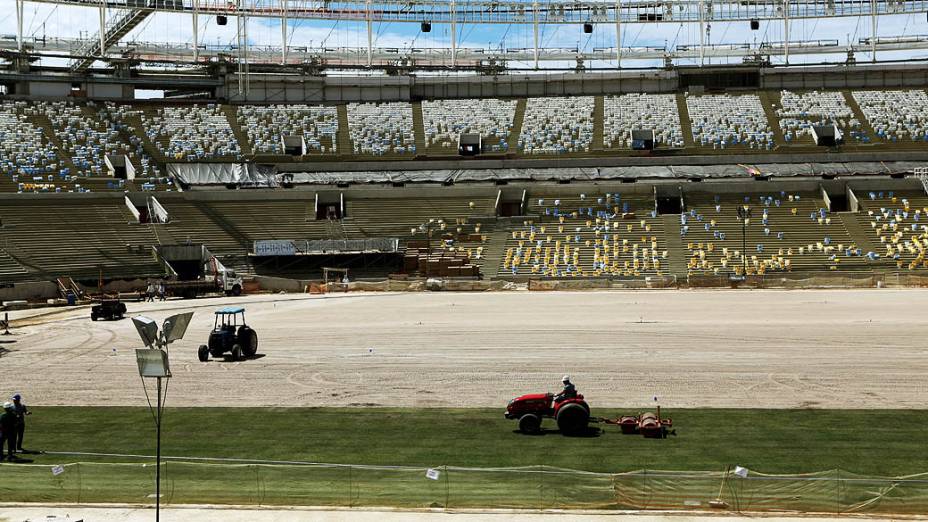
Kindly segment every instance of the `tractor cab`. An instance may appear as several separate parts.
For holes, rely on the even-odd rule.
[[[234,335],[238,325],[245,325],[244,311],[244,307],[225,307],[215,312],[214,321],[214,332],[222,332],[228,335]]]
[[[239,306],[230,306],[219,309],[215,312],[213,329],[209,335],[208,344],[199,346],[198,357],[200,361],[206,362],[210,355],[217,358],[230,351],[234,362],[254,356],[257,350],[258,340],[256,332],[246,324],[244,315],[245,309]]]

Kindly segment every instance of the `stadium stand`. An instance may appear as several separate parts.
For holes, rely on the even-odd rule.
[[[518,145],[520,150],[526,154],[563,154],[589,151],[592,143],[594,123],[594,98],[588,96],[571,97],[529,98],[527,102]]]
[[[852,110],[847,104],[843,93],[837,92],[812,91],[800,93],[785,90],[780,92],[780,107],[776,110],[786,142],[811,140],[811,130],[813,125],[835,124],[845,136],[866,143],[871,140],[861,129],[861,122],[856,119]]]
[[[391,154],[412,154],[416,153],[412,107],[409,103],[397,102],[388,103],[352,103],[347,106],[350,137],[355,154],[379,156]]]
[[[145,109],[141,117],[145,132],[161,153],[170,160],[200,161],[214,159],[228,159],[237,160],[241,158],[242,152],[231,126],[225,114],[217,104],[197,105],[150,107]]]
[[[435,146],[444,149],[456,149],[459,135],[463,133],[477,133],[484,139],[484,149],[494,152],[506,152],[509,148],[508,140],[513,124],[517,102],[513,100],[485,99],[468,99],[464,100],[439,100],[422,102],[422,112],[426,147]]]
[[[871,190],[859,195],[861,210],[866,212],[871,242],[880,249],[874,254],[899,269],[915,270],[928,268],[928,261],[925,256],[928,245],[928,198],[924,192]]]
[[[107,278],[138,277],[161,273],[161,266],[152,256],[151,247],[159,242],[149,227],[137,224],[120,198],[68,199],[58,198],[37,200],[33,199],[0,199],[0,217],[3,223],[2,257],[14,258],[18,264],[29,268],[32,276],[52,276],[65,275],[95,279],[101,276]]]
[[[22,112],[28,106],[27,102],[0,102],[0,169],[2,169],[5,186],[20,192],[54,192],[58,187],[57,182],[62,174],[60,160],[58,154],[40,128],[31,123]]]
[[[604,96],[604,144],[606,148],[631,148],[631,130],[636,129],[647,129],[654,130],[656,143],[672,147],[684,147],[684,141],[675,94],[627,94],[619,96]]]
[[[337,152],[338,114],[335,106],[313,106],[302,104],[287,105],[255,106],[242,106],[238,108],[238,121],[247,134],[252,150],[256,153],[285,154],[282,136],[300,137],[304,140],[307,154],[333,154]]]
[[[581,277],[638,277],[662,274],[668,256],[662,222],[655,212],[653,199],[646,194],[592,191],[580,193],[554,189],[540,189],[531,191],[528,214],[538,218],[527,220],[509,232],[499,274],[503,276],[540,278]]]
[[[776,194],[689,194],[687,198],[687,211],[680,216],[680,234],[686,246],[689,273],[751,275],[777,271],[857,269],[868,266],[868,258],[850,236],[839,215],[828,212],[824,201],[813,193],[789,193],[782,191]],[[751,214],[742,239],[742,225],[737,208],[746,205],[750,208]],[[742,242],[747,260],[746,272],[742,267]]]
[[[773,136],[764,109],[758,96],[754,94],[736,95],[729,94],[696,96],[687,94],[686,103],[691,123],[693,136],[697,145],[714,149],[746,148],[751,149],[771,149],[774,145]]]
[[[917,141],[928,141],[928,96],[923,90],[890,90],[886,91],[853,91],[853,96],[878,137],[893,142],[906,140]]]

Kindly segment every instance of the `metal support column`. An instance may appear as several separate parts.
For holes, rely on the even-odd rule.
[[[368,43],[367,50],[367,66],[372,67],[373,58],[372,49],[373,40],[372,39],[372,21],[371,4],[370,0],[367,0],[366,5],[367,29],[367,39]]]
[[[22,52],[24,43],[23,36],[23,8],[24,0],[16,0],[16,4],[15,7],[16,11],[17,31],[17,47],[19,52]]]
[[[106,34],[106,29],[105,25],[106,21],[106,0],[101,0],[99,11],[99,28],[100,50],[99,55],[104,56],[106,48],[105,42]]]
[[[287,27],[288,23],[287,19],[288,11],[287,13],[288,5],[287,0],[282,0],[281,32],[282,38],[282,57],[281,55],[282,60],[281,64],[285,65],[287,61],[288,47],[288,31]]]
[[[616,50],[617,68],[621,68],[622,54],[621,18],[620,2],[616,0],[615,7],[615,21],[616,43]]]
[[[699,54],[700,66],[704,65],[705,51],[705,0],[700,0],[698,12],[699,14],[699,31],[700,35],[699,46]]]
[[[789,0],[784,0],[783,5],[784,29],[784,55],[785,63],[789,64],[789,46],[790,48],[789,39],[790,39],[789,32]]]
[[[539,46],[538,23],[538,7],[539,7],[537,2],[533,2],[532,6],[533,14],[534,53],[534,68],[537,70],[539,67]]]
[[[194,62],[198,62],[199,41],[198,34],[198,1],[194,0],[193,5],[192,21],[193,49],[193,58]]]
[[[871,50],[872,62],[875,63],[877,58],[876,53],[877,27],[877,0],[871,0],[871,39],[870,37]]]
[[[456,37],[456,7],[455,0],[451,0],[450,6],[451,12],[451,67],[454,68],[456,67],[456,44],[457,46]]]

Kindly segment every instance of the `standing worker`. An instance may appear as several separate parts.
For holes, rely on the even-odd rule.
[[[13,405],[13,409],[17,422],[17,427],[16,448],[19,453],[24,453],[23,445],[23,441],[25,425],[25,415],[31,415],[31,413],[23,402],[20,394],[17,393],[12,396]]]
[[[17,435],[17,419],[14,410],[14,405],[10,402],[3,403],[3,411],[0,415],[0,461],[4,460],[3,449],[4,442],[8,449],[6,458],[12,462],[15,460],[15,448]]]

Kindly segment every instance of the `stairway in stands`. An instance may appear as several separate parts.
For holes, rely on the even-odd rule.
[[[591,150],[596,151],[602,151],[604,148],[604,96],[595,96],[594,99],[593,126],[593,134],[591,146]]]
[[[681,93],[676,93],[676,100],[679,118],[684,141],[684,148],[694,148],[696,145],[693,135],[692,124],[689,114],[685,96]]]
[[[8,253],[5,249],[0,248],[0,280],[9,281],[21,276],[28,274],[28,270]]]
[[[426,150],[425,139],[424,121],[422,111],[422,106],[421,101],[416,101],[411,103],[412,107],[413,126],[414,134],[414,142],[416,147],[416,151],[418,155],[424,154]]]
[[[77,171],[69,155],[65,152],[62,141],[54,131],[54,127],[48,117],[43,114],[33,113],[25,115],[28,121],[37,128],[41,129],[46,137],[56,150],[59,161],[59,167],[65,168],[69,168],[71,173],[75,174]]]
[[[502,263],[503,254],[505,250],[507,238],[511,233],[507,228],[497,225],[496,229],[487,233],[488,239],[484,244],[483,257],[477,264],[481,265],[480,272],[483,279],[492,279],[497,277]]]
[[[337,114],[338,128],[336,138],[337,153],[341,155],[352,155],[354,151],[352,147],[348,122],[347,104],[339,104],[337,107]]]
[[[869,135],[872,143],[881,143],[884,141],[879,137],[850,91],[843,91],[842,93],[847,104],[854,114],[855,118],[859,121],[862,129]]]
[[[220,106],[220,110],[225,114],[227,120],[239,145],[243,155],[249,156],[253,154],[253,150],[251,146],[251,142],[239,123],[238,118],[237,107],[232,105],[224,104]]]
[[[782,146],[787,144],[783,133],[779,118],[777,115],[776,110],[781,107],[781,99],[778,92],[759,91],[758,95],[762,106],[768,121],[769,126],[773,134],[775,146]]]
[[[661,216],[668,255],[666,262],[666,270],[670,275],[674,275],[685,281],[687,274],[687,263],[684,254],[684,247],[682,239],[680,235],[680,214],[666,214]]]
[[[508,141],[509,147],[509,151],[515,153],[520,151],[518,145],[520,137],[527,105],[527,100],[523,98],[518,100],[516,106],[511,129]]]
[[[881,249],[871,241],[870,234],[867,227],[860,220],[866,218],[858,213],[840,213],[839,215],[844,226],[851,238],[864,253],[869,252],[880,252]]]

